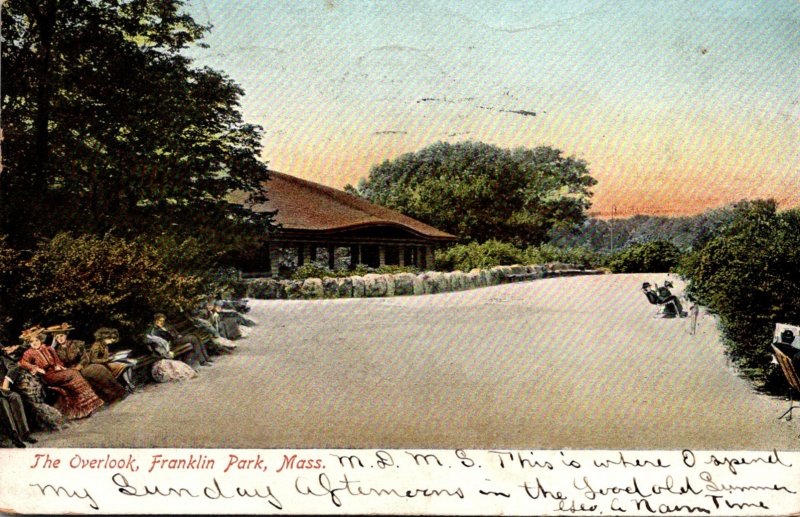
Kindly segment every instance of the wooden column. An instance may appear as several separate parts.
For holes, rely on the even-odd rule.
[[[432,246],[425,246],[425,253],[426,267],[429,269],[433,269],[435,266],[435,262],[434,257],[433,250]]]
[[[278,248],[275,244],[271,244],[267,243],[268,251],[268,256],[270,276],[274,276],[278,275],[279,269],[278,256],[279,258]]]
[[[354,269],[357,264],[360,263],[360,245],[354,245],[356,244],[350,246],[350,252],[351,256],[350,263],[350,269]]]
[[[383,245],[379,245],[378,250],[379,266],[385,266],[386,264],[386,247]]]
[[[312,244],[308,246],[310,247],[309,255],[309,260],[314,263],[317,259],[317,244]]]
[[[405,253],[406,249],[404,246],[400,246],[398,254],[399,258],[399,266],[404,268],[405,264]]]
[[[304,252],[305,250],[305,245],[298,245],[297,248],[297,265],[298,267],[302,266],[305,262]]]
[[[332,245],[328,245],[327,247],[328,257],[328,263],[329,269],[334,270],[335,268],[335,255],[336,247]]]

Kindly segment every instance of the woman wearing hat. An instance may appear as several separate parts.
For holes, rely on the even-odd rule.
[[[83,357],[81,362],[84,371],[88,369],[94,371],[99,368],[105,369],[112,377],[117,385],[121,387],[118,380],[120,378],[125,385],[128,392],[132,392],[134,388],[131,378],[130,364],[121,362],[114,362],[110,361],[109,345],[113,344],[119,341],[119,333],[115,328],[102,327],[94,333],[95,341],[89,348]]]
[[[85,379],[75,370],[65,368],[59,357],[53,348],[44,344],[41,337],[45,329],[37,326],[23,332],[20,337],[31,346],[22,356],[19,363],[20,367],[38,376],[44,384],[52,389],[59,395],[55,407],[68,419],[77,419],[87,417],[103,405],[103,400],[99,399]]]
[[[106,403],[111,403],[125,396],[126,392],[122,385],[117,381],[111,371],[102,364],[91,364],[86,356],[87,352],[84,341],[68,339],[67,334],[73,328],[66,323],[59,326],[47,327],[47,331],[54,335],[52,345],[65,367],[78,371],[92,387],[96,394]]]

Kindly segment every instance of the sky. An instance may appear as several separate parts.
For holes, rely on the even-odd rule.
[[[480,141],[506,148],[552,146],[587,162],[596,184],[591,213],[600,217],[639,214],[686,215],[746,198],[773,197],[784,207],[800,206],[800,0],[728,1],[639,1],[619,0],[487,1],[225,0],[187,0],[187,8],[198,22],[214,25],[205,40],[209,48],[191,50],[197,65],[222,70],[246,90],[242,105],[245,120],[264,126],[263,157],[273,169],[338,188],[368,175],[371,166],[438,142]]]

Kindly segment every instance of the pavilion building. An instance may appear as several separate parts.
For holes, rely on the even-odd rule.
[[[436,247],[456,241],[456,237],[398,212],[369,202],[362,198],[327,186],[271,170],[271,178],[266,184],[268,202],[252,207],[257,211],[276,211],[275,221],[280,227],[264,241],[260,262],[254,268],[274,276],[288,251],[294,267],[323,258],[330,269],[336,269],[338,256],[349,255],[348,267],[352,268],[359,264],[375,267],[386,265],[413,266],[423,269],[434,267],[433,251]]]

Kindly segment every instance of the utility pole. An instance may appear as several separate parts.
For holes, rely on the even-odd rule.
[[[616,205],[612,205],[612,218],[610,222],[610,253],[613,254],[614,250],[614,223],[616,216],[617,210]]]

